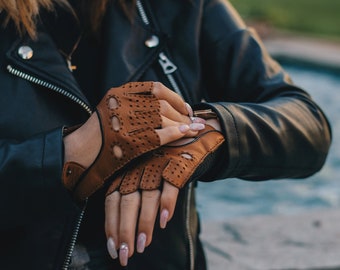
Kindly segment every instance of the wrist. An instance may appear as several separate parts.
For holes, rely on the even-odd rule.
[[[100,128],[98,119],[96,115],[92,115],[86,123],[76,129],[68,128],[64,134],[66,134],[63,139],[64,145],[64,163],[72,161],[77,163],[87,168],[93,163],[98,154],[100,150],[102,141],[101,136]]]

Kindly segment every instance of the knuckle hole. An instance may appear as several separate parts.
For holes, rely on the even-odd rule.
[[[113,116],[111,120],[113,129],[116,131],[119,131],[120,127],[120,122],[118,118],[119,117]]]
[[[181,156],[186,159],[188,160],[192,160],[193,158],[191,154],[187,153],[182,153]]]
[[[113,153],[115,156],[115,157],[119,159],[123,157],[123,152],[120,146],[116,145],[114,145],[113,148]]]
[[[118,104],[119,106],[117,99],[116,99],[112,97],[109,99],[109,107],[110,109],[114,109],[118,108]]]

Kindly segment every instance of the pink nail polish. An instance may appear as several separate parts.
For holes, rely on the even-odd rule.
[[[128,257],[129,249],[127,244],[126,243],[122,243],[120,246],[119,255],[120,264],[123,266],[127,266],[128,262]]]
[[[205,124],[206,122],[206,120],[202,118],[198,117],[190,117],[190,118],[193,124],[194,123],[198,123]]]
[[[188,125],[181,125],[180,127],[179,125],[179,130],[183,133],[185,133],[190,130],[190,126]]]
[[[169,211],[167,209],[163,209],[161,213],[160,220],[160,226],[162,229],[166,228],[167,223],[168,221],[169,215]]]
[[[192,117],[193,115],[193,111],[191,107],[188,103],[185,103],[189,117]]]
[[[197,131],[205,129],[205,125],[201,123],[194,123],[190,124],[190,129],[194,131]]]
[[[116,248],[116,246],[113,239],[111,238],[109,238],[107,242],[107,249],[112,259],[116,259],[118,256]]]
[[[146,237],[145,233],[140,233],[137,240],[137,246],[136,248],[138,253],[143,253],[145,248],[146,238]]]

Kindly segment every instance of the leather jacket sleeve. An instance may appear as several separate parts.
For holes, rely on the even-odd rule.
[[[46,215],[56,215],[61,211],[71,210],[73,204],[75,209],[76,208],[66,190],[61,183],[61,179],[62,158],[63,154],[61,129],[56,129],[33,137],[22,141],[0,139],[0,176],[2,188],[0,190],[1,217],[0,228],[8,228],[26,224],[31,222],[39,217]]]
[[[206,180],[210,181],[216,179],[233,177],[251,180],[260,180],[280,178],[300,178],[309,176],[320,170],[325,161],[331,141],[331,132],[329,124],[324,114],[307,93],[295,86],[285,72],[268,54],[253,30],[247,29],[240,18],[227,1],[212,0],[206,2],[202,26],[202,74],[206,89],[204,92],[207,103],[197,104],[195,108],[211,108],[218,114],[226,141],[224,148],[219,151],[218,155],[224,155],[213,159],[213,171],[219,171],[217,175],[212,173]],[[216,161],[219,161],[219,166],[216,170]]]

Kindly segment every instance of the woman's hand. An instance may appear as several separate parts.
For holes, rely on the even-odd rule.
[[[164,228],[173,215],[177,199],[179,189],[184,187],[188,181],[196,179],[207,171],[207,166],[199,167],[224,141],[223,135],[217,130],[210,126],[206,126],[206,128],[200,131],[195,138],[189,138],[181,139],[173,143],[161,147],[143,156],[143,159],[131,166],[120,176],[118,181],[114,181],[108,189],[105,205],[105,229],[108,240],[107,244],[108,250],[112,258],[117,258],[117,251],[119,248],[119,257],[121,265],[126,266],[129,257],[133,255],[135,242],[137,252],[143,252],[145,247],[151,243],[154,226],[158,210],[160,211],[160,227]],[[218,122],[208,120],[219,128]],[[137,239],[135,239],[136,228],[137,230]]]
[[[155,130],[159,135],[161,142],[160,144],[163,145],[169,142],[177,140],[185,135],[189,136],[194,134],[190,129],[189,125],[192,123],[189,117],[192,113],[192,110],[189,104],[185,103],[181,97],[174,92],[170,90],[162,84],[158,82],[153,82],[153,88],[152,92],[158,100],[160,104],[160,113],[162,120],[161,128]],[[90,166],[98,155],[102,143],[102,139],[99,120],[96,111],[90,117],[84,124],[64,138],[65,154],[65,162],[72,161],[76,161],[86,168]],[[117,128],[119,128],[119,123],[115,123]],[[123,107],[125,104],[121,104]]]
[[[65,186],[72,191],[76,200],[81,201],[88,197],[101,187],[114,174],[132,160],[145,153],[182,137],[195,135],[197,131],[191,131],[189,126],[191,122],[189,114],[190,109],[181,97],[160,83],[149,82],[130,83],[117,88],[112,88],[105,96],[97,107],[97,111],[92,115],[86,123],[64,138],[65,154],[65,162],[63,174],[63,181]]]
[[[105,229],[107,237],[107,248],[110,255],[113,259],[119,258],[121,265],[125,267],[128,263],[128,258],[132,256],[135,250],[135,242],[137,253],[142,253],[147,246],[151,243],[155,223],[158,211],[160,211],[159,227],[165,228],[168,221],[172,218],[176,204],[179,189],[172,185],[165,182],[163,186],[162,191],[158,190],[144,191],[141,192],[137,191],[126,195],[122,195],[116,191],[107,196],[105,202]],[[119,249],[119,255],[117,251]],[[137,227],[137,236],[136,234]]]

